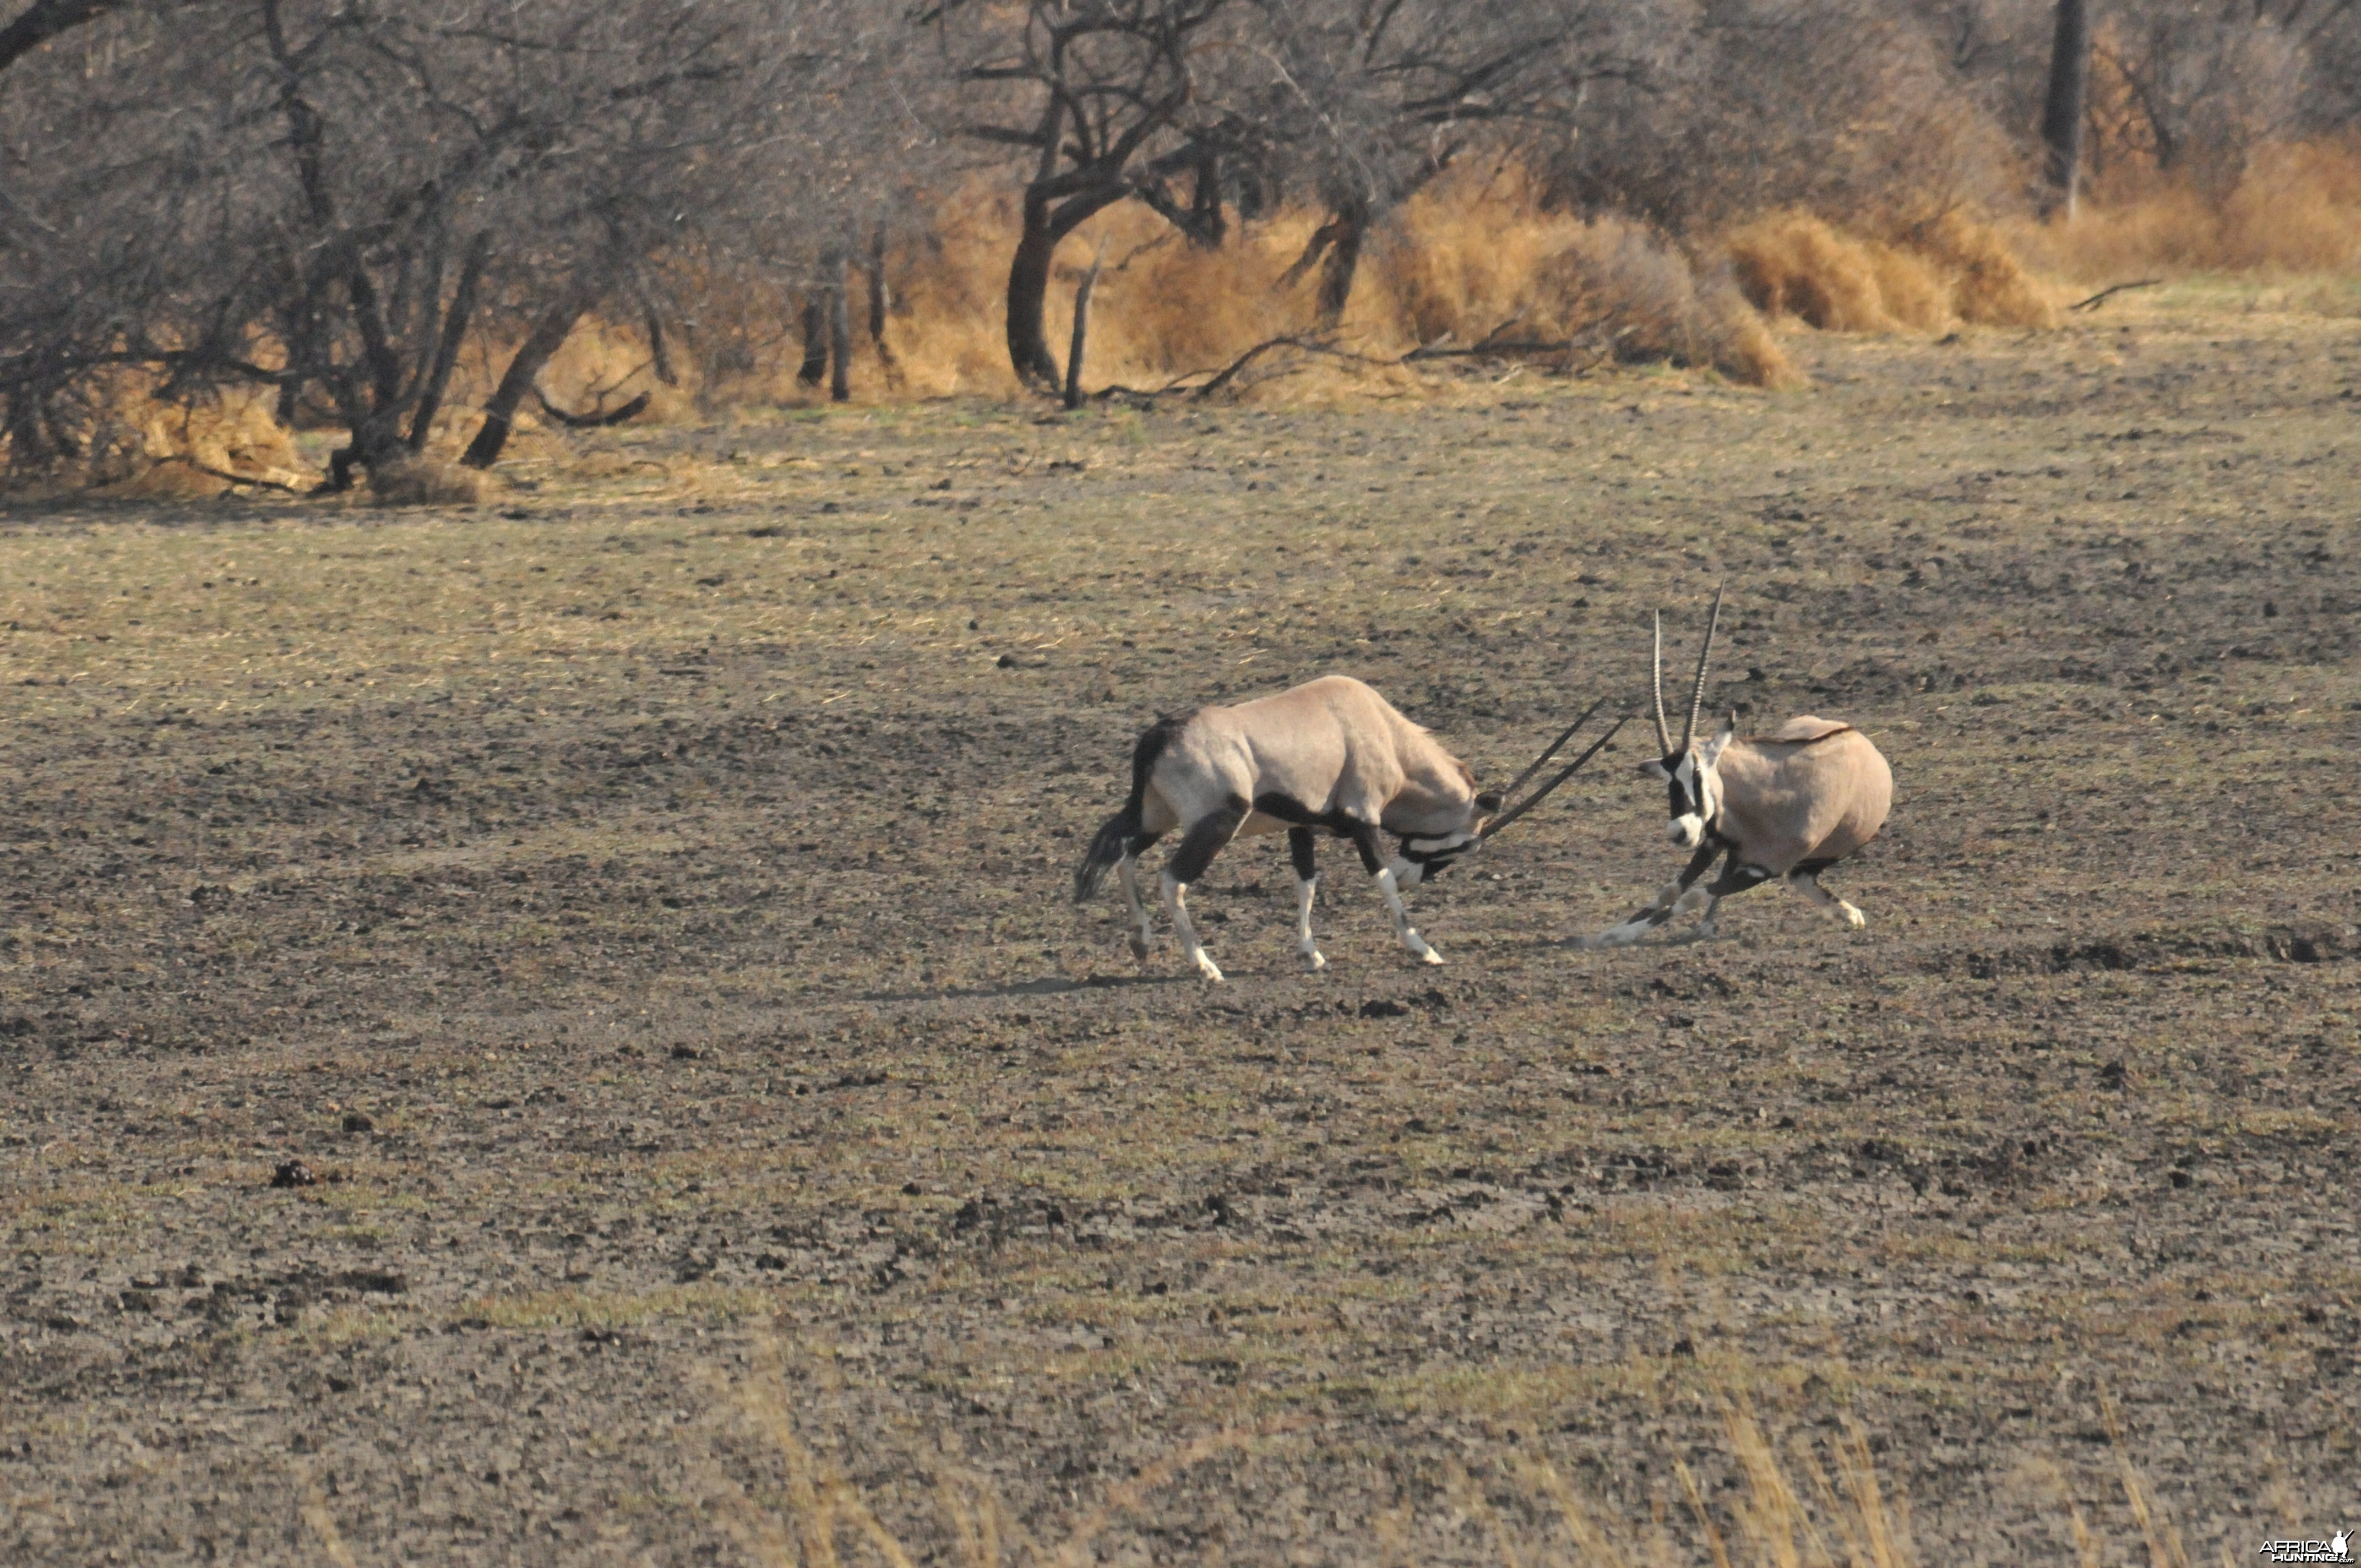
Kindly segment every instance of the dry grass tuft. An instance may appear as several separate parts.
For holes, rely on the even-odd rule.
[[[2103,1396],[2100,1402],[2103,1425],[2114,1453],[2125,1498],[2147,1550],[2150,1568],[2190,1568],[2190,1560],[2179,1531],[2166,1513],[2130,1453],[2114,1400]]]
[[[1741,290],[1756,309],[1775,316],[1790,316],[1824,330],[1854,332],[1945,331],[1960,324],[2054,326],[2059,307],[1999,231],[1955,210],[1883,240],[1846,232],[1811,214],[1790,211],[1763,217],[1733,232],[1725,241]]]
[[[1722,272],[1699,272],[1685,255],[1642,225],[1608,217],[1587,222],[1561,214],[1537,214],[1524,203],[1491,192],[1446,189],[1409,203],[1395,237],[1379,251],[1374,288],[1357,318],[1384,341],[1403,346],[1514,341],[1568,342],[1629,361],[1658,360],[1713,368],[1745,385],[1792,386],[1801,379],[1752,308]]]
[[[2268,147],[2257,153],[2241,178],[2225,191],[2189,174],[2160,173],[2141,164],[2118,168],[2101,180],[2075,218],[2026,228],[2015,243],[2045,270],[2094,285],[2140,276],[2231,271],[2350,275],[2361,272],[2361,137]]]
[[[73,444],[71,453],[51,455],[52,462],[23,462],[0,444],[0,466],[125,497],[166,499],[210,497],[244,486],[291,490],[306,489],[315,481],[294,447],[291,433],[276,421],[269,398],[257,391],[231,389],[193,401],[161,401],[154,377],[120,371],[88,387],[64,434]]]
[[[483,474],[423,455],[382,462],[368,468],[368,487],[372,501],[384,506],[451,506],[480,504],[488,491],[489,482]]]
[[[785,1568],[841,1568],[848,1540],[884,1568],[911,1568],[917,1558],[881,1519],[856,1486],[811,1450],[797,1432],[781,1368],[782,1348],[768,1336],[756,1340],[752,1374],[735,1389],[737,1416],[774,1447],[785,1469],[784,1509],[765,1510],[734,1482],[708,1467],[707,1472],[725,1529],[756,1559]],[[1246,1451],[1302,1423],[1284,1418],[1250,1426],[1223,1428],[1176,1446],[1125,1480],[1108,1486],[1096,1504],[1076,1515],[1054,1547],[1037,1540],[981,1476],[938,1466],[938,1501],[962,1568],[1005,1568],[1013,1562],[1077,1568],[1097,1561],[1094,1545],[1113,1524],[1194,1468],[1225,1453]]]
[[[2059,303],[2051,290],[2040,282],[2000,229],[1953,209],[1935,221],[1914,228],[1907,244],[1941,271],[1948,280],[1951,308],[1964,323],[1984,325],[2052,327],[2059,322]]]

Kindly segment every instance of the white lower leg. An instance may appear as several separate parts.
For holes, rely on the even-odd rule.
[[[1220,981],[1224,977],[1204,950],[1185,905],[1185,885],[1180,883],[1168,872],[1160,876],[1160,885],[1169,916],[1188,957],[1202,976],[1210,981]]]
[[[1298,879],[1297,948],[1308,970],[1316,971],[1325,967],[1325,959],[1317,950],[1311,925],[1311,913],[1315,897],[1316,879]]]
[[[1378,872],[1376,879],[1399,938],[1409,950],[1426,963],[1439,965],[1444,961],[1410,923],[1400,894],[1395,866],[1389,865]]]
[[[1126,854],[1118,861],[1118,875],[1121,887],[1138,929],[1130,945],[1137,959],[1146,959],[1154,945],[1154,934],[1150,914],[1140,892],[1137,857]]]
[[[1662,923],[1661,919],[1650,919],[1650,916],[1660,916],[1675,907],[1683,894],[1681,883],[1676,880],[1664,884],[1649,905],[1632,917],[1600,933],[1590,940],[1590,946],[1602,947],[1627,945],[1637,940]]]
[[[1790,875],[1790,885],[1833,917],[1852,927],[1859,928],[1865,926],[1865,917],[1859,909],[1818,884],[1815,874]]]

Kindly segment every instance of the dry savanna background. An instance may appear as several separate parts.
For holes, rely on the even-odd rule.
[[[951,4],[425,0],[388,16],[298,0],[17,0],[0,7],[0,1558],[37,1564],[1483,1564],[1489,1568],[2208,1568],[2361,1524],[2360,816],[2346,777],[2361,730],[2361,5],[2103,0]],[[1333,673],[1367,679],[1497,787],[1595,698],[1635,721],[1551,803],[1408,901],[1445,966],[1410,962],[1348,847],[1323,848],[1320,974],[1301,972],[1280,841],[1234,844],[1191,899],[1226,983],[1199,981],[1170,943],[1137,962],[1117,897],[1071,904],[1072,870],[1153,718]],[[1775,887],[1629,949],[1585,948],[1678,870],[1660,784],[1640,778],[1653,610],[1680,680],[1726,581],[1709,711],[1850,720],[1892,760],[1893,818],[1828,884],[1868,915],[1855,932]]]

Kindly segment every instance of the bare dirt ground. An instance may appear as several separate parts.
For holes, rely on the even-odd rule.
[[[1779,1531],[1780,1486],[1828,1545],[1885,1519],[1927,1563],[2249,1562],[2262,1539],[2361,1523],[2356,736],[2361,736],[2361,322],[2232,309],[2188,291],[2125,298],[2055,334],[1798,342],[1814,389],[1770,397],[1654,372],[1511,382],[1351,410],[1205,407],[1072,418],[964,403],[606,434],[499,505],[457,513],[245,502],[20,507],[0,519],[8,878],[0,955],[0,1557],[19,1563],[730,1563],[868,1561],[890,1534],[917,1561],[1305,1563],[1752,1560]],[[1412,905],[1449,967],[1411,966],[1341,845],[1326,854],[1321,976],[1295,972],[1282,848],[1234,847],[1197,897],[1226,986],[1129,959],[1117,903],[1066,904],[1072,859],[1123,792],[1129,740],[1156,713],[1341,670],[1367,677],[1497,782],[1592,696],[1642,700],[1648,609],[1666,604],[1684,649],[1723,574],[1732,587],[1719,699],[1855,720],[1892,758],[1899,796],[1884,838],[1828,882],[1870,915],[1853,934],[1775,889],[1730,904],[1720,942],[1577,950],[1678,867],[1635,740]]]

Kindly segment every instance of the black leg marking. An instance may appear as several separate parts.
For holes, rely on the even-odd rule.
[[[1198,882],[1219,850],[1232,839],[1248,813],[1246,802],[1235,799],[1191,826],[1166,867],[1163,874],[1184,886]]]
[[[1715,859],[1722,853],[1722,846],[1708,838],[1676,878],[1674,885],[1678,893],[1686,893],[1708,870]],[[1672,901],[1666,900],[1660,905],[1652,905],[1631,916],[1626,923],[1640,922],[1652,928],[1663,925],[1672,914]]]
[[[1373,876],[1384,868],[1385,861],[1380,851],[1377,828],[1371,824],[1354,822],[1349,827],[1348,833],[1359,855],[1367,873]]]
[[[1738,851],[1731,850],[1731,864],[1726,868],[1722,875],[1704,890],[1718,900],[1751,890],[1770,879],[1770,873],[1759,866],[1736,863]]]
[[[1288,838],[1290,859],[1296,877],[1301,881],[1309,882],[1316,876],[1316,839],[1312,830],[1305,827],[1295,827],[1289,829]]]
[[[1135,860],[1161,839],[1162,834],[1143,832],[1130,838],[1126,845],[1127,853]]]

